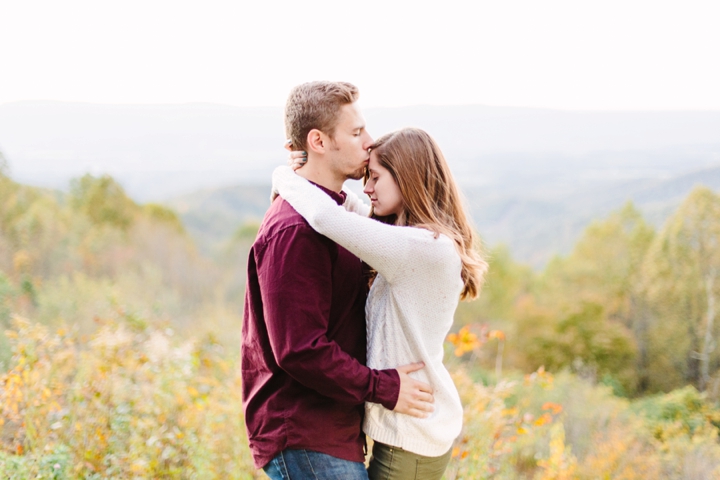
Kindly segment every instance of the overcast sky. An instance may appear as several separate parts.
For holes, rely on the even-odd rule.
[[[546,0],[437,1],[371,0],[344,2],[337,0],[178,1],[132,0],[112,1],[0,0],[0,103],[40,99],[110,103],[166,103],[209,102],[242,106],[280,106],[292,85],[314,79],[348,80],[360,86],[364,106],[393,106],[423,104],[475,104],[582,109],[720,109],[720,1]]]

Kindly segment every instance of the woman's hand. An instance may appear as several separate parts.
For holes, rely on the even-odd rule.
[[[290,154],[288,158],[288,165],[295,171],[297,170],[306,164],[308,159],[307,156],[307,152],[303,151],[292,151],[292,143],[290,139],[286,143],[285,148],[289,150]]]
[[[288,164],[293,170],[297,170],[303,166],[307,163],[307,153],[303,151],[292,151],[288,158]]]

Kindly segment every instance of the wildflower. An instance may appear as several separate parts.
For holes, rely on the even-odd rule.
[[[475,333],[470,332],[469,327],[466,326],[461,328],[457,334],[448,334],[447,340],[456,347],[455,355],[459,357],[478,348],[481,344],[478,337]]]
[[[547,402],[542,405],[542,410],[549,410],[553,413],[552,414],[556,415],[562,412],[563,408],[562,405],[555,403],[551,402]]]
[[[499,330],[491,330],[488,334],[488,338],[491,339],[496,339],[500,341],[504,341],[505,339],[505,333]]]

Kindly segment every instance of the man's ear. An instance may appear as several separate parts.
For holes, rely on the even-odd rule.
[[[326,153],[325,152],[325,144],[326,136],[319,129],[313,129],[308,132],[307,139],[307,149],[314,152],[322,154]]]

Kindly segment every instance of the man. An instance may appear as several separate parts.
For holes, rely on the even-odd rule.
[[[367,286],[360,259],[314,230],[289,204],[277,197],[266,214],[249,256],[241,358],[245,420],[255,465],[273,478],[368,479],[363,465],[365,438],[361,430],[365,402],[373,402],[402,413],[423,417],[432,409],[432,390],[430,386],[412,379],[407,374],[422,368],[422,364],[406,365],[393,370],[373,370],[366,367],[366,332],[364,310]],[[295,149],[308,152],[308,163],[298,172],[341,204],[345,201],[342,186],[345,180],[361,178],[369,160],[368,149],[372,142],[357,104],[358,90],[352,84],[335,82],[312,82],[295,87],[289,96],[285,113],[286,131]]]

